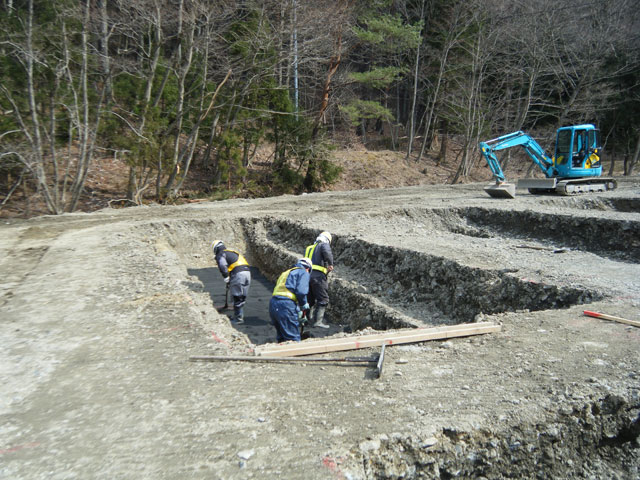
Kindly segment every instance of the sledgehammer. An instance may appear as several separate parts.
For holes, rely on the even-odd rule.
[[[362,363],[367,365],[376,364],[376,378],[380,378],[382,374],[386,344],[383,344],[379,355],[375,355],[371,357],[352,356],[350,357],[324,358],[279,357],[259,356],[214,356],[210,355],[192,356],[188,357],[190,361],[205,361],[209,362],[224,361],[240,361],[253,362],[276,363],[331,363],[335,364],[350,363]]]

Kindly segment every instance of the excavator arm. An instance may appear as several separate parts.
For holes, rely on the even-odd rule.
[[[495,177],[497,181],[502,182],[506,181],[498,160],[494,152],[521,145],[527,154],[538,166],[547,177],[551,177],[553,169],[553,160],[532,137],[522,131],[518,131],[484,142],[480,142],[480,149]]]
[[[532,137],[521,131],[511,133],[479,144],[481,152],[493,174],[496,181],[496,185],[485,189],[489,195],[494,197],[515,198],[515,185],[506,183],[505,176],[495,152],[517,146],[521,146],[530,158],[534,161],[547,177],[553,176],[553,160]]]

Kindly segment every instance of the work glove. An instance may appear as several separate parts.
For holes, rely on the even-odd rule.
[[[305,303],[301,308],[301,309],[304,313],[304,311],[309,311],[310,309],[310,307],[308,303]]]
[[[298,311],[298,315],[297,313],[298,318],[298,322],[302,325],[306,324],[307,320],[307,318],[304,313],[304,311]]]
[[[227,284],[228,284],[230,280],[230,276],[228,276],[224,278],[224,282]]]

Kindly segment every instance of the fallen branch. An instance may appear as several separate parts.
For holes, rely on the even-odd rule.
[[[124,206],[128,203],[129,203],[133,206],[138,206],[139,204],[132,200],[126,198],[123,198],[119,199],[112,199],[107,202],[110,209],[111,208],[117,208],[113,206],[113,204],[119,202],[121,203],[120,208],[126,207]]]
[[[567,249],[561,248],[550,247],[546,247],[530,245],[526,245],[522,244],[523,245],[516,245],[516,248],[522,248],[538,250],[543,251],[551,251],[554,253],[563,253],[567,251]]]

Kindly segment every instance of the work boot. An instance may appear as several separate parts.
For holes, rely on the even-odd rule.
[[[322,305],[317,305],[315,308],[315,320],[314,327],[324,328],[326,329],[331,327],[325,323],[324,322],[324,317],[326,309],[326,306]]]
[[[240,324],[244,323],[243,312],[243,308],[234,308],[234,315],[231,322],[235,323]]]

